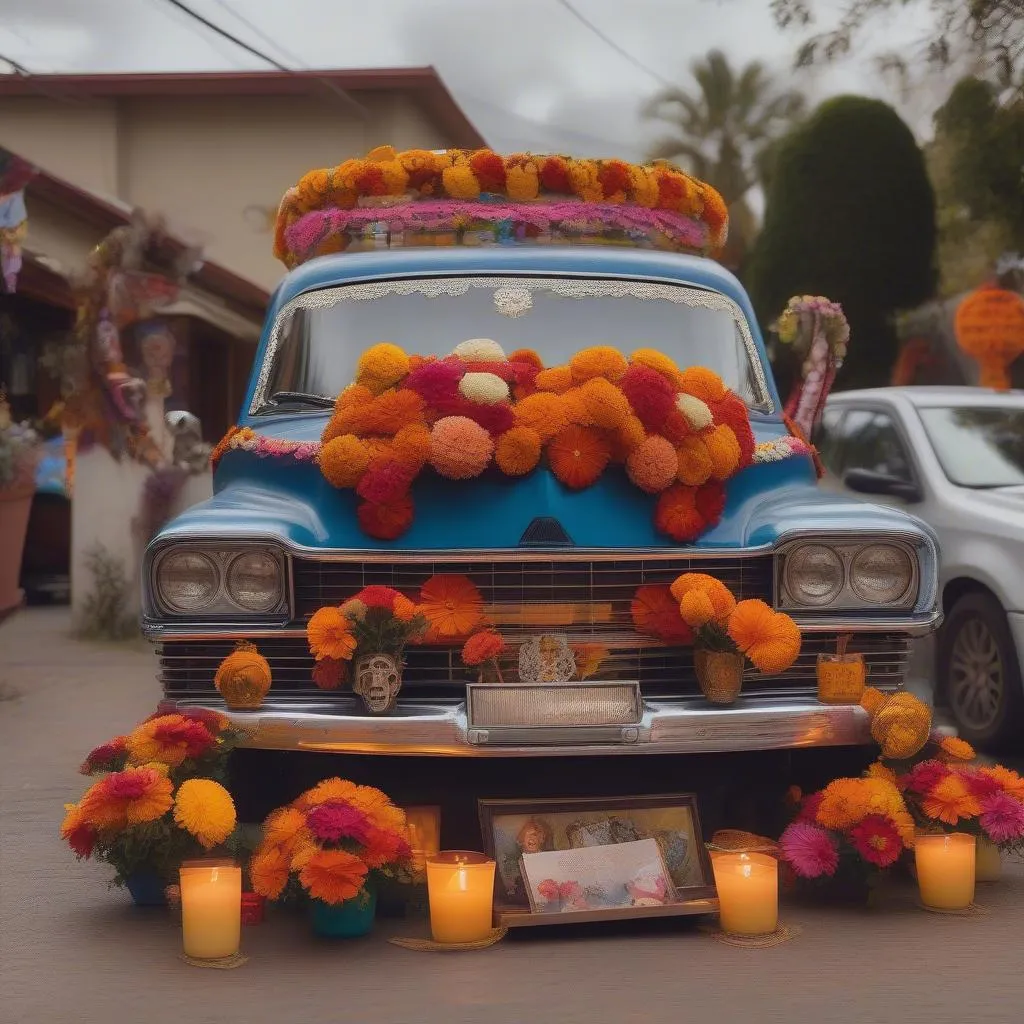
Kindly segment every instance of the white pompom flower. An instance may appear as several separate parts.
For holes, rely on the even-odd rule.
[[[701,400],[689,394],[683,393],[677,396],[676,403],[677,408],[685,418],[690,426],[695,431],[701,431],[713,425],[713,415],[707,404]]]
[[[464,341],[457,345],[453,353],[456,356],[468,362],[503,362],[507,358],[501,346],[495,340],[484,338],[478,338]]]
[[[484,372],[467,372],[462,378],[459,385],[459,391],[464,398],[480,404],[491,405],[498,404],[508,400],[510,395],[508,384],[500,377],[495,374]]]

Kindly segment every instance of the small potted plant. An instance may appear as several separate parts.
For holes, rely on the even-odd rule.
[[[384,714],[394,708],[401,685],[404,649],[407,643],[425,634],[429,626],[428,620],[411,600],[392,588],[381,586],[369,586],[341,605],[320,608],[307,623],[307,637],[310,650],[317,662],[313,679],[321,688],[333,688],[341,684],[347,673],[347,662],[353,662],[351,681],[353,690],[361,696],[368,710],[374,714]]]
[[[412,881],[413,859],[404,812],[381,791],[333,777],[308,790],[290,804],[271,812],[264,825],[263,838],[248,866],[254,891],[272,901],[296,897],[308,903],[314,932],[325,937],[352,938],[369,934],[375,919],[378,883],[385,878]]]
[[[16,424],[12,420],[6,397],[0,393],[0,618],[17,607],[21,602],[19,582],[24,547],[35,489],[35,475],[42,449],[40,440],[36,433],[25,424]]]
[[[483,629],[470,637],[463,646],[461,654],[464,664],[478,672],[478,679],[482,684],[490,675],[499,683],[504,683],[499,662],[500,657],[507,652],[507,644],[498,632],[490,629]]]
[[[223,785],[227,758],[237,736],[218,717],[200,713],[152,716],[129,733],[92,750],[81,767],[81,773],[98,777],[77,803],[66,805],[61,834],[81,860],[91,858],[107,862],[115,868],[114,884],[127,887],[136,905],[164,905],[167,886],[176,883],[178,869],[184,860],[217,851],[235,855],[236,813],[232,799]]]
[[[714,704],[732,704],[741,690],[745,658],[761,673],[774,675],[787,671],[799,655],[801,644],[800,629],[789,616],[775,611],[764,602],[756,599],[737,602],[723,582],[706,574],[688,573],[677,578],[671,586],[672,597],[679,602],[679,613],[684,623],[694,631],[694,664],[697,677],[706,698]]]

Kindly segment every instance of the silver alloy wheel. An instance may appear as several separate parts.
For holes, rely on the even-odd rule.
[[[952,650],[949,683],[949,701],[957,719],[964,725],[974,730],[985,731],[995,723],[1004,698],[1005,683],[1002,659],[996,639],[985,620],[979,617],[972,617],[966,620],[956,636]]]

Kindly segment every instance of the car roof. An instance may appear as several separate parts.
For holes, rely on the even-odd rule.
[[[1017,408],[1024,407],[1024,390],[999,391],[973,386],[902,386],[846,391],[833,394],[828,400],[829,405],[855,404],[862,401],[883,401],[889,403],[907,402],[917,408],[956,407],[976,407],[981,406]]]

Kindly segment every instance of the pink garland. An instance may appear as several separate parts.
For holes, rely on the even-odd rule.
[[[408,202],[400,205],[312,211],[295,221],[285,233],[288,246],[299,260],[307,259],[326,238],[378,223],[386,224],[390,232],[398,233],[407,230],[455,230],[483,225],[495,227],[502,222],[528,225],[542,231],[559,228],[577,233],[609,234],[611,228],[656,242],[658,234],[664,236],[673,247],[685,251],[706,253],[710,246],[708,228],[692,218],[677,212],[625,204],[595,203],[580,201],[526,203],[437,200]]]

